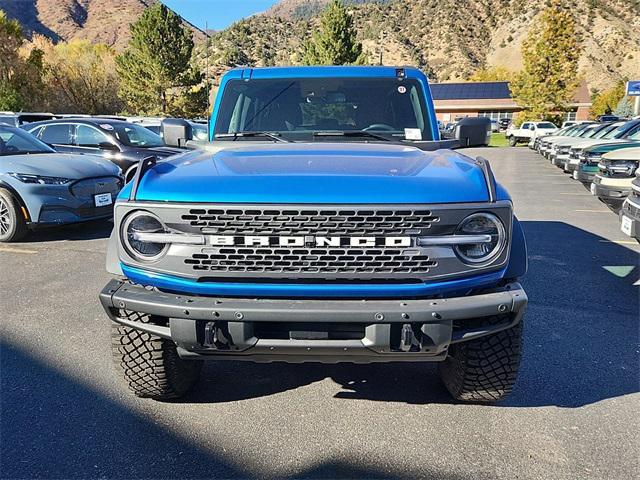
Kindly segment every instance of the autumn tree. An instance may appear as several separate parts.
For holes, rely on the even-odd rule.
[[[98,114],[114,114],[120,112],[123,107],[123,103],[118,96],[119,78],[115,66],[115,52],[105,44],[93,44],[84,40],[73,40],[68,43],[50,44],[41,44],[44,52],[44,78],[47,109],[56,112]]]
[[[181,18],[159,2],[146,9],[139,19],[131,25],[131,38],[125,51],[116,58],[117,70],[120,76],[120,95],[126,103],[128,110],[139,114],[160,115],[177,115],[190,116],[204,113],[206,109],[206,91],[202,83],[203,75],[192,64],[192,54],[194,45],[191,31],[182,25]]]
[[[306,65],[339,65],[352,64],[361,65],[367,63],[367,57],[363,50],[362,43],[358,42],[352,16],[348,11],[341,0],[333,0],[322,13],[320,21],[320,30],[315,32],[310,40],[304,44],[302,63]]]
[[[8,19],[4,12],[0,9],[0,110],[19,110],[38,106],[42,87],[41,75],[42,71],[42,52],[36,48],[27,52],[23,49],[24,45],[24,38],[20,24],[15,20]]]
[[[624,80],[620,80],[611,88],[595,94],[592,99],[592,105],[590,109],[590,117],[594,119],[601,115],[612,114],[625,95],[626,83]]]
[[[522,52],[524,68],[511,85],[512,95],[517,102],[525,108],[524,112],[518,116],[518,121],[550,119],[555,121],[558,114],[567,110],[579,83],[578,72],[578,61],[582,52],[574,18],[571,12],[563,6],[561,0],[552,0],[534,24],[522,45]]]
[[[478,70],[472,75],[468,79],[468,81],[473,82],[511,81],[517,76],[517,72],[515,72],[504,67],[498,66],[490,67],[483,69]]]

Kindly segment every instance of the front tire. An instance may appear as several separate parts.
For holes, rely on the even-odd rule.
[[[112,324],[112,354],[116,367],[120,372],[129,388],[136,396],[158,400],[165,400],[179,398],[186,394],[198,381],[203,361],[187,361],[179,357],[175,343],[170,340],[164,339],[123,325]],[[120,314],[125,316],[132,320],[140,321],[144,323],[161,323],[160,319],[137,313],[120,311]]]
[[[513,136],[509,136],[508,140],[509,146],[513,147],[517,146],[517,138]]]
[[[27,231],[27,226],[18,201],[14,195],[6,189],[0,188],[0,242],[7,242],[18,241],[26,235]]]
[[[519,367],[522,349],[522,337],[523,325],[521,320],[518,324],[506,330],[474,340],[451,345],[446,359],[439,367],[441,379],[449,392],[457,400],[462,401],[484,403],[492,403],[503,399],[511,393],[516,380]],[[490,317],[478,323],[485,325],[500,322],[504,318],[498,317]]]

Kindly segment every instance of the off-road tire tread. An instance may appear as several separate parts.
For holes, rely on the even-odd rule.
[[[512,392],[516,380],[522,352],[522,342],[523,322],[521,321],[509,329],[477,339],[452,345],[449,350],[447,359],[439,365],[440,374],[443,382],[450,394],[457,400],[478,403],[492,403],[503,399]],[[504,317],[487,317],[482,324],[486,325],[504,321]]]
[[[0,194],[6,202],[9,209],[14,211],[14,230],[13,235],[1,241],[9,242],[18,241],[25,237],[28,232],[28,228],[21,211],[20,205],[18,200],[12,192],[4,188],[0,188]]]
[[[170,340],[165,339],[118,324],[113,324],[111,336],[112,342],[112,354],[116,366],[122,375],[130,390],[139,397],[166,400],[180,398],[185,394],[197,383],[202,366],[202,361],[183,360],[179,357],[175,344]],[[132,312],[126,312],[120,311],[121,315],[146,323],[154,323],[150,317]]]

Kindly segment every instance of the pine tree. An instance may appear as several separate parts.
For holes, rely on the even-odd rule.
[[[117,69],[121,79],[120,88],[120,95],[127,104],[129,111],[142,114],[180,115],[186,106],[181,96],[188,95],[202,80],[202,74],[191,67],[191,58],[194,45],[191,30],[182,26],[180,17],[159,2],[147,9],[135,23],[131,25],[131,38],[126,50],[116,58]],[[195,110],[203,112],[206,106],[197,105]]]
[[[306,65],[339,65],[352,64],[361,65],[368,62],[361,43],[357,41],[352,15],[348,12],[341,0],[333,0],[322,13],[320,21],[321,25],[320,30],[314,33],[311,40],[305,43],[302,63]]]
[[[526,109],[518,118],[519,121],[529,120],[554,119],[558,113],[566,111],[578,85],[578,62],[581,52],[581,47],[576,28],[576,23],[570,11],[563,6],[561,0],[551,0],[549,6],[544,10],[539,19],[534,25],[522,45],[524,68],[511,86],[513,98]]]
[[[631,118],[634,114],[634,104],[631,100],[629,96],[624,96],[619,102],[616,108],[613,113],[617,116],[621,118]]]

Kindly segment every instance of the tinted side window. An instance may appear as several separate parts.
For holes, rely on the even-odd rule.
[[[521,127],[523,129],[528,129],[530,125],[529,123],[523,123]]]
[[[41,134],[40,139],[44,142],[48,144],[55,144],[68,145],[72,144],[71,136],[72,126],[71,124],[60,124],[56,125],[49,125],[44,127],[44,130]]]
[[[30,130],[29,133],[34,136],[38,138],[40,138],[40,134],[42,130],[43,127],[38,127],[33,130]]]
[[[93,147],[97,148],[101,142],[107,142],[111,143],[106,135],[92,127],[85,125],[81,124],[77,126],[76,133],[76,143],[78,146],[89,147]]]

